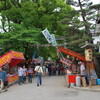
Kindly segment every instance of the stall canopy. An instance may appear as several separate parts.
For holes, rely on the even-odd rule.
[[[8,63],[10,68],[11,68],[19,63],[23,60],[25,59],[23,53],[14,51],[11,51],[5,54],[0,57],[0,67],[1,67],[6,64]]]
[[[77,58],[82,61],[86,61],[85,57],[80,54],[77,53],[66,48],[58,46],[58,50],[63,53],[74,57]]]

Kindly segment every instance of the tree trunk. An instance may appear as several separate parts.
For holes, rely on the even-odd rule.
[[[86,14],[83,10],[82,5],[80,0],[78,0],[81,11],[82,15],[81,13],[84,23],[85,21],[85,29],[88,35],[89,33],[90,35],[89,25],[88,27],[87,22],[85,16],[86,18]]]
[[[99,79],[100,77],[100,57],[98,60],[97,57],[94,57],[95,70],[98,77]]]
[[[28,60],[27,54],[28,48],[28,46],[25,46],[25,50],[24,55],[25,55],[25,59]]]

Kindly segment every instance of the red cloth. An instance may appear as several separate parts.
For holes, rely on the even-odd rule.
[[[68,75],[68,78],[67,76],[68,79],[67,78],[68,83],[68,84],[72,83],[76,84],[76,76],[78,75]]]

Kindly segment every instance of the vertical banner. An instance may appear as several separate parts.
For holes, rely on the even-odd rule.
[[[34,60],[36,56],[36,51],[34,51],[32,58],[32,63],[34,63]]]
[[[51,36],[52,40],[52,44],[53,46],[57,46],[57,41],[56,43],[55,35],[53,33]]]
[[[60,58],[60,50],[59,52],[58,48],[56,48],[57,50],[57,57]]]
[[[53,42],[52,41],[51,35],[50,34],[48,30],[47,31],[47,27],[46,29],[42,31],[43,35],[44,35],[48,42],[49,43]]]
[[[40,65],[43,66],[44,60],[44,58],[40,56],[38,58],[38,63],[42,64]]]

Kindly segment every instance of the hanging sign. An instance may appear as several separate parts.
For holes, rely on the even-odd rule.
[[[88,61],[92,61],[92,49],[86,49],[85,52],[85,59]]]
[[[53,42],[52,41],[51,35],[47,29],[46,27],[46,29],[42,31],[43,35],[44,35],[48,42],[49,43]]]
[[[69,66],[71,66],[72,63],[73,62],[67,59],[63,58],[64,59],[60,59],[60,63],[61,62]]]
[[[57,46],[57,41],[56,43],[55,35],[53,33],[51,36],[52,40],[52,44],[53,46]]]

